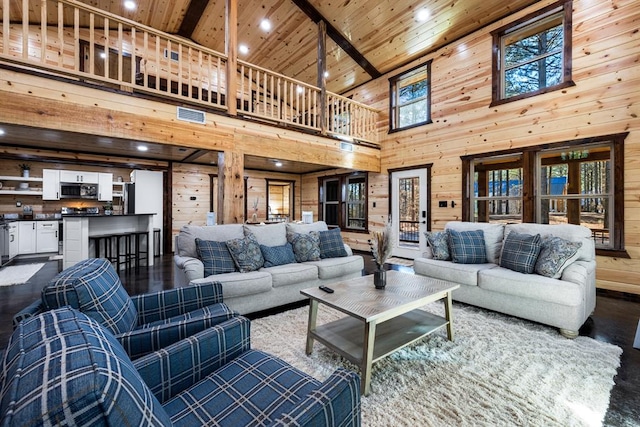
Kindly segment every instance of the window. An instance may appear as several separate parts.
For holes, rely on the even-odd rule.
[[[344,230],[353,231],[367,231],[368,227],[367,216],[367,174],[358,172],[353,174],[327,177],[323,177],[319,179],[319,205],[320,219],[325,221],[330,226],[339,227]]]
[[[395,131],[409,128],[429,123],[431,123],[430,106],[430,83],[430,74],[431,60],[429,62],[390,79],[390,131]]]
[[[494,156],[471,156],[463,158],[465,193],[463,212],[463,219],[468,221],[497,223],[530,222],[545,224],[577,224],[590,228],[598,254],[625,257],[624,244],[623,143],[627,134],[619,134],[529,148],[524,151],[498,153]]]
[[[573,85],[571,78],[571,23],[572,1],[561,1],[511,24],[493,32],[493,104],[520,99]]]

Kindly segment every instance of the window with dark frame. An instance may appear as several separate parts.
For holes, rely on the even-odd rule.
[[[492,85],[493,99],[492,105],[524,98],[574,85],[571,79],[572,0],[563,0],[492,32],[493,40],[493,81]]]
[[[390,131],[397,131],[431,123],[431,60],[426,63],[414,68],[406,72],[389,79],[390,83]]]
[[[359,231],[366,232],[368,228],[367,213],[367,174],[359,172],[357,173],[319,178],[319,219],[325,221],[329,227],[339,227],[343,230],[348,231]]]
[[[590,228],[598,255],[628,257],[624,249],[624,204],[623,183],[624,171],[623,146],[627,133],[599,137],[529,148],[524,151],[505,151],[491,156],[481,155],[463,157],[463,179],[465,183],[465,196],[463,200],[463,221],[500,223],[525,222],[548,224],[577,224]]]

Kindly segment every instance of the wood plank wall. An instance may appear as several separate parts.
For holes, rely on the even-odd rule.
[[[640,17],[640,2],[635,0],[597,1],[573,1],[573,79],[577,86],[491,108],[491,31],[554,2],[545,0],[438,50],[404,67],[408,69],[432,59],[432,124],[388,135],[388,74],[353,91],[354,99],[368,104],[381,110],[380,137],[382,144],[381,170],[433,163],[431,196],[432,200],[431,223],[433,230],[442,229],[447,221],[461,218],[462,165],[460,156],[624,132],[629,132],[624,151],[625,244],[630,259],[597,256],[597,287],[640,294],[640,166],[640,33],[637,28]],[[387,186],[369,186],[373,199],[381,200],[387,192]],[[437,200],[456,201],[456,208],[438,208]],[[373,218],[369,228],[379,227],[379,221]],[[370,175],[370,182],[378,182],[377,178]],[[305,185],[305,193],[314,192]],[[311,179],[303,181],[312,186]],[[314,204],[305,199],[303,203]]]

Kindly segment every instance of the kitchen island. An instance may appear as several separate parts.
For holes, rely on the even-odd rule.
[[[131,214],[115,215],[85,214],[77,215],[63,216],[63,260],[64,268],[71,267],[80,261],[94,256],[95,250],[91,237],[96,236],[110,235],[139,232],[147,232],[145,241],[146,247],[146,261],[148,266],[152,266],[154,261],[153,220],[154,214]]]

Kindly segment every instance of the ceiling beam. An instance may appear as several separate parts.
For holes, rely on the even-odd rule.
[[[316,8],[307,1],[309,0],[291,0],[299,8],[316,24],[321,21],[325,22],[327,35],[329,35],[334,42],[342,49],[361,67],[373,78],[377,78],[382,75],[350,42],[343,34],[329,23]]]
[[[195,29],[209,2],[209,0],[191,0],[188,7],[179,29],[178,31],[178,35],[190,39]]]
[[[184,163],[188,163],[196,161],[199,158],[209,153],[209,150],[198,149],[193,152],[189,155],[183,158],[182,161]]]

